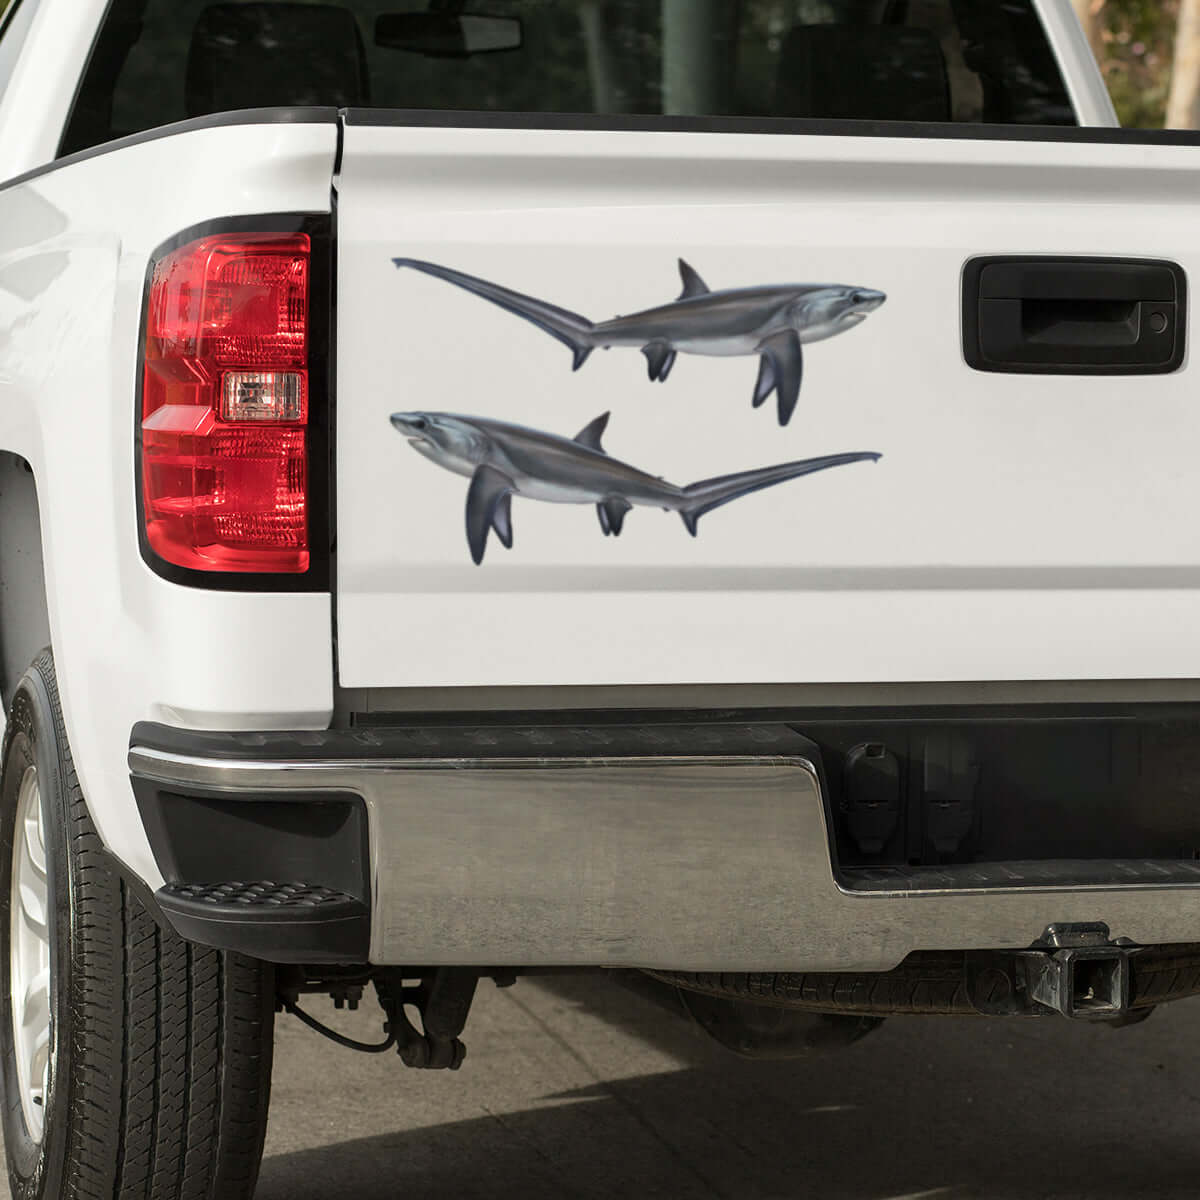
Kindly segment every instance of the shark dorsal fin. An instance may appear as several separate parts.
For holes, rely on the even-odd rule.
[[[601,443],[602,438],[610,418],[610,413],[606,412],[592,421],[573,439],[576,443],[600,453],[606,453]]]
[[[684,300],[709,294],[710,290],[698,273],[681,257],[678,264],[683,288],[678,300]]]

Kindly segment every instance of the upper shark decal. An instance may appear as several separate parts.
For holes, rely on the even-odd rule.
[[[507,549],[514,543],[510,500],[515,496],[555,503],[595,504],[604,535],[619,536],[627,513],[635,504],[678,512],[689,532],[695,537],[700,517],[716,508],[762,489],[822,470],[882,457],[874,452],[848,453],[804,460],[718,477],[681,488],[610,457],[600,445],[610,414],[600,416],[572,439],[490,419],[435,412],[393,413],[390,421],[418,452],[441,467],[471,479],[466,506],[466,530],[471,556],[476,564],[482,563],[490,531],[494,530]]]
[[[534,324],[572,349],[576,371],[596,347],[637,347],[646,355],[651,381],[666,381],[678,353],[712,356],[758,355],[761,361],[752,403],[759,408],[773,392],[777,394],[779,423],[786,426],[796,408],[803,372],[803,344],[825,340],[856,327],[887,300],[883,291],[837,284],[781,284],[712,291],[684,260],[678,261],[684,289],[676,302],[600,323],[493,283],[439,265],[410,258],[394,258],[395,266],[415,269],[461,287]]]

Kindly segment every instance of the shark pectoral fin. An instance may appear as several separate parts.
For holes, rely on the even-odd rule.
[[[622,497],[610,497],[597,506],[601,514],[601,523],[604,527],[607,522],[606,533],[611,531],[611,535],[615,537],[621,534],[625,517],[633,506]]]
[[[711,290],[696,271],[684,260],[680,257],[678,264],[683,285],[683,289],[678,299],[683,300],[709,294]]]
[[[667,342],[661,341],[653,341],[643,347],[642,352],[647,359],[650,382],[665,381],[670,372],[676,356],[675,352]]]
[[[769,359],[774,389],[777,394],[779,424],[786,427],[794,412],[798,399],[803,375],[803,353],[799,334],[792,330],[788,330],[764,341],[759,348],[765,360]],[[765,366],[760,368],[760,379],[755,394],[756,403],[761,404],[770,391],[762,392],[762,399],[758,399],[766,371]]]
[[[573,440],[578,444],[598,452],[605,453],[601,440],[610,418],[610,412],[605,412],[587,425]]]
[[[621,534],[625,517],[633,506],[621,496],[608,498],[598,503],[596,507],[601,528],[605,536],[617,536]]]
[[[501,496],[493,514],[492,527],[506,549],[511,549],[513,545],[513,536],[511,510],[512,493],[506,492]]]
[[[507,545],[511,545],[511,514],[505,502],[514,489],[513,481],[505,474],[488,465],[483,465],[476,470],[468,491],[466,507],[466,523],[468,542],[473,561],[478,565],[482,563],[490,530],[495,525],[502,541]],[[508,541],[497,523],[498,512],[503,504],[506,510],[499,518],[499,522],[507,526]]]
[[[758,408],[764,403],[776,386],[776,379],[771,357],[764,352],[760,359],[760,368],[753,399],[753,407]]]

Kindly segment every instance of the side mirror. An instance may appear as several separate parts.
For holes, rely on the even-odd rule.
[[[523,43],[523,25],[519,18],[464,13],[425,12],[383,14],[377,18],[375,29],[376,46],[421,54],[429,57],[462,58],[474,55],[519,49]]]

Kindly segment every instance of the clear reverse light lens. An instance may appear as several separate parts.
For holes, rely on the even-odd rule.
[[[221,407],[221,419],[232,422],[295,422],[305,420],[304,376],[295,372],[263,372],[231,371],[224,374]]]

